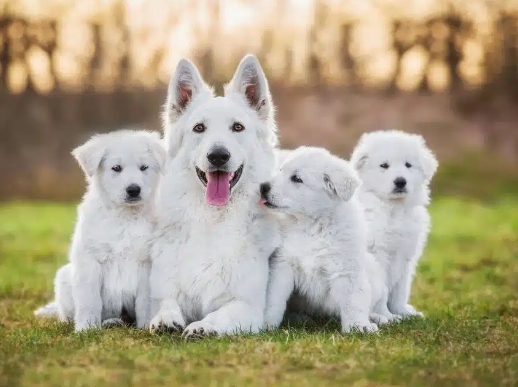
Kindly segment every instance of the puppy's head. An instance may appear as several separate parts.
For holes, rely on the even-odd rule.
[[[387,200],[426,202],[428,186],[438,166],[437,160],[426,145],[422,135],[409,134],[399,131],[380,131],[363,134],[351,157],[351,163],[358,172],[365,190],[372,192],[382,199]]]
[[[346,161],[335,156],[324,149],[311,147],[300,147],[287,156],[279,171],[267,182],[260,185],[262,203],[272,210],[294,215],[318,216],[334,209],[340,203],[350,200],[360,183],[355,171]]]
[[[152,200],[159,180],[159,176],[164,167],[165,159],[165,151],[161,144],[160,138],[156,132],[121,130],[114,132],[94,136],[84,144],[71,151],[83,170],[92,189],[98,190],[101,195],[113,205],[130,206],[138,206]]]

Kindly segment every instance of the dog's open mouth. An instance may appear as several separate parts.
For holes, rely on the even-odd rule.
[[[208,203],[217,206],[222,206],[228,203],[231,193],[232,188],[235,186],[241,177],[244,165],[242,164],[236,171],[232,172],[217,170],[209,172],[205,172],[197,167],[195,167],[198,178],[206,188],[206,198]]]
[[[125,200],[126,203],[129,204],[135,204],[141,202],[141,197],[127,197]]]

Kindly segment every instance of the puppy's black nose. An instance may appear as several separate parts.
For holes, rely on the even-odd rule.
[[[216,167],[221,167],[226,164],[229,160],[231,156],[229,152],[226,148],[222,147],[214,147],[207,155],[207,157],[211,164],[215,166]]]
[[[271,187],[270,183],[264,183],[260,184],[260,189],[261,197],[266,200],[267,198],[267,196],[271,189]]]
[[[135,198],[139,196],[141,192],[141,188],[139,185],[135,184],[132,184],[126,188],[126,191],[129,197]]]
[[[395,186],[400,189],[405,188],[405,187],[407,183],[406,179],[401,177],[397,177],[394,181]]]

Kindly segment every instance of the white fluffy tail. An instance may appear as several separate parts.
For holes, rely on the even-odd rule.
[[[56,301],[52,301],[46,305],[41,307],[34,311],[34,315],[39,317],[48,318],[58,317],[58,307]]]

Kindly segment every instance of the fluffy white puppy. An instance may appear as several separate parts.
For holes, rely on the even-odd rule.
[[[430,218],[426,208],[429,203],[429,184],[439,164],[421,136],[393,130],[367,133],[362,136],[351,157],[351,162],[363,182],[359,190],[359,198],[365,210],[369,233],[368,248],[381,268],[378,277],[370,282],[384,284],[388,310],[393,314],[404,317],[417,315],[424,316],[409,304],[411,287],[416,266],[424,250],[430,227]],[[377,311],[381,313],[386,308],[380,304]]]
[[[185,59],[180,61],[170,83],[165,112],[165,136],[168,152],[167,171],[160,189],[158,231],[153,244],[151,282],[152,312],[151,331],[171,330],[183,331],[185,337],[209,334],[230,334],[244,332],[258,332],[263,325],[269,258],[279,243],[279,237],[275,221],[259,203],[258,185],[270,176],[275,165],[274,148],[278,144],[273,116],[273,106],[266,78],[257,59],[249,54],[241,61],[232,80],[225,88],[225,97],[215,97],[193,64]]]
[[[265,317],[265,326],[276,327],[280,325],[290,297],[293,292],[293,300],[289,305],[300,311],[315,314],[324,314],[340,317],[343,333],[355,330],[373,332],[378,329],[376,324],[369,321],[371,293],[364,261],[366,250],[366,232],[361,205],[353,195],[360,182],[354,169],[345,161],[320,148],[300,147],[288,155],[280,169],[268,182],[261,184],[260,188],[263,204],[273,211],[281,213],[282,244],[271,262]]]
[[[149,318],[149,240],[155,224],[154,200],[159,178],[165,159],[165,153],[158,134],[151,132],[122,130],[95,136],[72,152],[85,173],[88,183],[88,188],[78,209],[78,217],[69,254],[70,263],[59,269],[55,279],[55,301],[42,308],[39,312],[52,311],[56,306],[60,320],[65,321],[74,320],[76,331],[122,322],[121,317],[125,314],[136,321],[138,327],[145,327]]]

